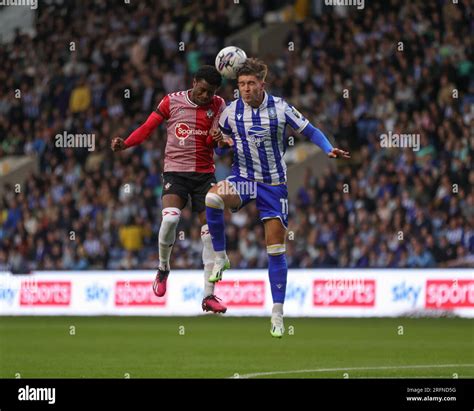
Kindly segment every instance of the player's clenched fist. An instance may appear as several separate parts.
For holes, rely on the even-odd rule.
[[[117,138],[112,139],[111,145],[111,149],[115,152],[115,151],[119,151],[123,150],[127,148],[125,144],[124,139],[119,137],[115,137]]]
[[[209,132],[214,142],[217,143],[221,142],[223,140],[223,136],[222,132],[218,129],[211,129]]]

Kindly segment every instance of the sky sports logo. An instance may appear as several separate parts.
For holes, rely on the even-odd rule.
[[[307,296],[309,295],[310,287],[306,286],[302,286],[289,282],[286,289],[285,300],[287,302],[296,302],[300,307],[304,307]]]
[[[422,286],[417,286],[409,284],[405,281],[396,284],[391,288],[392,294],[392,302],[408,302],[413,307],[415,307],[422,290]]]
[[[20,291],[20,306],[69,306],[71,301],[72,285],[71,281],[37,281],[32,288],[30,281],[22,281]]]
[[[217,283],[215,291],[224,304],[230,307],[234,307],[247,308],[245,307],[260,308],[265,306],[265,293],[266,292],[265,283],[263,280],[243,280],[237,281],[227,280],[223,280]],[[202,297],[202,288],[193,284],[183,286],[182,291],[182,298],[184,302],[193,301],[201,301]]]
[[[85,297],[87,302],[99,302],[103,305],[106,305],[112,292],[111,288],[103,286],[97,283],[95,283],[90,285],[85,288]]]
[[[235,307],[263,307],[265,304],[265,281],[261,280],[224,281],[217,282],[216,289],[216,293],[222,300],[225,305]]]
[[[12,305],[15,300],[16,295],[18,294],[18,289],[8,288],[0,286],[0,302],[5,301],[8,305]]]
[[[50,404],[55,404],[55,388],[39,388],[29,387],[29,385],[24,386],[26,387],[19,388],[18,393],[18,401],[46,401]]]
[[[153,291],[153,281],[117,281],[115,285],[115,306],[118,307],[147,306],[166,306],[167,296],[161,297],[156,296]]]
[[[426,289],[425,302],[426,308],[435,309],[474,308],[474,281],[469,279],[441,279],[433,280],[429,279],[426,283]]]
[[[336,278],[338,279],[320,280],[313,280],[313,306],[321,306],[325,307],[336,306],[347,306],[374,307],[375,303],[376,285],[375,280],[371,279],[351,278]]]

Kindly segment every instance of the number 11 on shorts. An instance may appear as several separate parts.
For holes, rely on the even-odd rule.
[[[282,214],[286,215],[287,213],[288,215],[288,199],[284,198],[280,198],[280,200],[282,208]]]

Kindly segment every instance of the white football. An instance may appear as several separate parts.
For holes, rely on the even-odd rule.
[[[216,68],[220,73],[224,77],[230,79],[235,79],[238,70],[244,63],[247,58],[246,53],[241,49],[237,47],[233,46],[229,46],[222,49],[218,54],[216,58],[215,63]]]

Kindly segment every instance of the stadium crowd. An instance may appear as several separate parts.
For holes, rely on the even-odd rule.
[[[343,148],[353,151],[353,160],[326,169],[323,176],[315,177],[310,168],[290,205],[287,251],[289,268],[328,267],[437,267],[474,265],[474,171],[472,165],[474,94],[472,47],[467,1],[453,5],[452,1],[410,2],[400,7],[394,0],[350,12],[348,18],[338,17],[330,7],[294,25],[279,54],[266,59],[270,69],[268,92],[286,98]],[[26,155],[38,158],[39,172],[29,176],[18,194],[13,185],[5,185],[0,202],[0,270],[23,271],[38,269],[154,269],[158,262],[157,236],[161,217],[161,175],[166,132],[163,127],[141,146],[114,155],[109,147],[112,136],[125,137],[143,121],[166,93],[190,87],[192,75],[201,64],[211,64],[226,35],[261,19],[264,12],[283,3],[254,0],[230,7],[222,0],[196,2],[168,0],[151,6],[146,2],[121,3],[72,1],[62,7],[52,4],[38,8],[35,38],[18,32],[12,43],[0,45],[0,155]],[[228,254],[234,268],[267,267],[263,230],[254,204],[236,214],[226,214]],[[188,207],[183,211],[172,256],[172,268],[202,268],[200,226]],[[95,134],[95,150],[56,147],[54,136],[63,132]],[[390,132],[419,134],[421,149],[380,147],[380,135]],[[217,160],[216,169],[218,181],[230,173],[230,155]],[[227,82],[219,94],[231,101],[233,86]],[[15,96],[14,90],[21,90],[21,99]]]

